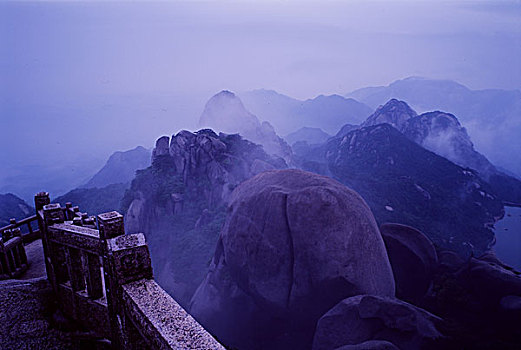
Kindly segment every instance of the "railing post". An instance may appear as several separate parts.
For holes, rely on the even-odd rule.
[[[2,279],[10,277],[10,273],[7,256],[7,252],[5,250],[4,243],[2,238],[0,238],[0,275]]]
[[[47,274],[55,293],[58,293],[58,283],[65,282],[68,278],[68,273],[66,263],[66,258],[63,251],[59,247],[55,247],[48,241],[48,226],[64,221],[64,214],[59,204],[47,204],[43,205],[48,199],[48,193],[40,193],[35,196],[35,205],[38,209],[42,204],[43,215],[43,219],[39,219],[40,230],[42,233],[42,243],[44,250]]]
[[[112,288],[111,297],[117,307],[113,309],[116,314],[119,324],[120,346],[125,349],[142,349],[147,347],[144,341],[132,321],[127,316],[125,310],[125,304],[121,286],[131,282],[146,279],[153,279],[153,275],[149,251],[142,233],[125,235],[107,240],[108,256],[112,272],[110,276]]]
[[[45,205],[50,204],[50,200],[49,193],[47,192],[40,192],[35,195],[35,208],[37,213],[37,215],[39,210],[42,210]]]
[[[112,260],[109,256],[110,252],[108,246],[108,240],[115,237],[124,235],[124,227],[123,216],[114,210],[113,212],[104,213],[97,216],[98,229],[103,250],[103,257],[102,255],[105,284],[108,311],[109,315],[109,320],[111,328],[111,338],[112,344],[115,349],[123,349],[123,344],[121,343],[122,337],[122,326],[120,318],[118,317],[116,292],[118,288],[117,280],[113,278],[114,274],[114,270]]]

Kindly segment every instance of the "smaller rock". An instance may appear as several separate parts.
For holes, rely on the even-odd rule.
[[[450,270],[456,270],[463,266],[465,262],[459,255],[452,251],[442,251],[438,253],[439,265],[444,268],[446,268]]]
[[[161,137],[156,141],[156,145],[152,153],[152,162],[160,156],[167,155],[169,155],[169,145],[170,139],[168,136],[165,136]]]
[[[442,320],[424,310],[402,301],[394,298],[369,295],[358,295],[343,300],[321,317],[317,324],[313,344],[313,350],[330,350],[346,345],[356,345],[371,340],[382,340],[390,342],[400,349],[405,350],[419,349],[429,342],[442,336],[434,325]]]
[[[502,310],[521,314],[521,296],[515,295],[510,295],[503,297],[500,301],[500,306]]]
[[[414,304],[418,304],[426,294],[431,286],[435,271],[438,264],[438,259],[436,251],[431,241],[420,231],[412,227],[399,224],[386,223],[380,227],[380,231],[384,240],[396,283],[396,296],[401,299]]]
[[[504,297],[510,295],[521,295],[521,277],[512,271],[507,269],[502,266],[492,262],[483,261],[479,259],[471,258],[469,264],[469,268],[467,272],[461,272],[466,275],[468,286],[481,301],[482,306],[486,307],[495,308],[499,305],[500,300]]]

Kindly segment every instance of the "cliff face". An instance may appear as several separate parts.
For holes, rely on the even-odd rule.
[[[159,139],[153,152],[152,166],[138,172],[122,202],[123,209],[126,210],[125,225],[127,232],[142,232],[146,234],[152,254],[154,266],[159,283],[183,304],[187,302],[205,274],[224,219],[225,207],[234,188],[243,181],[262,171],[286,167],[284,160],[267,155],[261,147],[243,139],[238,135],[215,134],[212,130],[204,129],[194,133],[182,131],[170,138],[164,137]]]

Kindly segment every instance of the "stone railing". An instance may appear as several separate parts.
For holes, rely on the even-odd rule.
[[[36,239],[40,238],[40,231],[36,228],[37,216],[33,215],[18,221],[14,218],[10,220],[10,224],[4,227],[0,228],[0,236],[4,236],[6,232],[18,229],[20,230],[21,237],[24,243],[28,243]],[[22,228],[24,228],[27,230],[22,231]]]
[[[58,204],[50,204],[48,193],[42,192],[35,195],[35,206],[42,238],[47,274],[62,311],[69,317],[90,330],[110,340],[113,348],[120,349],[224,349],[215,339],[182,308],[154,281],[148,247],[142,233],[125,235],[122,215],[116,212],[100,214],[95,218],[91,217],[68,204],[63,208]]]
[[[2,229],[2,235],[0,239],[0,279],[17,278],[26,271],[28,267],[28,263],[24,245],[20,228],[16,227],[14,228],[6,229]]]

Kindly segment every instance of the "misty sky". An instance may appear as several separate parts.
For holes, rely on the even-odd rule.
[[[0,118],[2,129],[0,161],[14,166],[25,161],[37,163],[56,159],[74,161],[77,157],[103,159],[115,150],[124,150],[140,145],[151,147],[157,137],[175,132],[181,128],[194,128],[206,101],[216,92],[226,89],[238,92],[258,88],[268,88],[301,99],[311,98],[319,94],[343,94],[360,87],[386,84],[412,75],[456,80],[474,89],[489,88],[521,89],[521,1],[424,1],[326,2],[278,1],[112,2],[17,2],[0,2]]]

